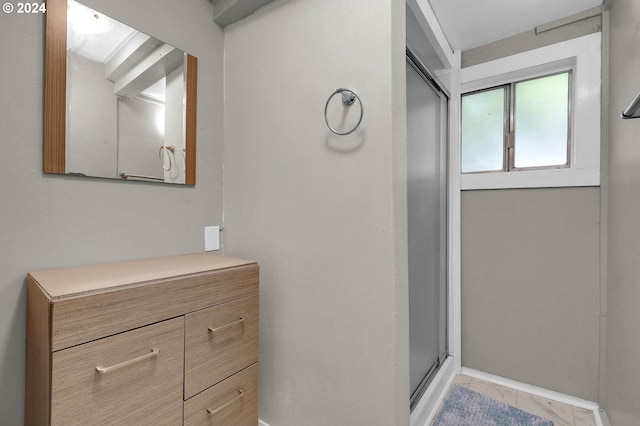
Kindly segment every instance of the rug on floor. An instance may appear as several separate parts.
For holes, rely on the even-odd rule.
[[[526,412],[507,404],[485,396],[460,385],[455,385],[450,391],[446,398],[433,426],[553,426],[553,422],[535,415]]]

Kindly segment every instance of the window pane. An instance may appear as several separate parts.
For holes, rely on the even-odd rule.
[[[568,122],[569,72],[522,82],[516,84],[515,101],[515,168],[563,165],[567,164]]]
[[[462,151],[461,172],[466,173],[471,172],[503,170],[504,129],[504,111],[505,87],[462,96]]]

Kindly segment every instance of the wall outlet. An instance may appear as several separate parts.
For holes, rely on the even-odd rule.
[[[204,234],[205,250],[206,252],[211,251],[215,251],[220,249],[220,226],[206,226],[204,229]]]

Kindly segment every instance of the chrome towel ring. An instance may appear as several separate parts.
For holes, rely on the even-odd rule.
[[[361,123],[363,118],[363,105],[361,100],[357,94],[352,90],[343,88],[339,88],[334,92],[330,95],[325,105],[324,115],[326,124],[331,131],[337,135],[343,136],[348,135],[355,131]],[[336,94],[342,94],[342,101],[343,105],[348,106],[352,106],[356,99],[357,99],[360,106],[360,114],[359,119],[357,123],[354,128],[349,131],[345,132],[340,132],[333,128],[329,122],[327,114],[328,107],[331,100]]]

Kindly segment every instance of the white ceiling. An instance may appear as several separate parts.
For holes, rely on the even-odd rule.
[[[124,42],[131,39],[137,31],[126,25],[75,1],[69,0],[68,5],[67,34],[67,49],[93,61],[105,63],[116,49],[120,47]]]
[[[603,0],[428,0],[453,50],[466,50],[509,37],[526,31],[533,30],[536,26],[580,12],[601,5]]]

